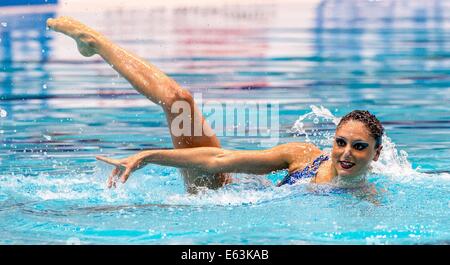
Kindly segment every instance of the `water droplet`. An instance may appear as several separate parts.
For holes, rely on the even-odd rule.
[[[318,124],[319,123],[319,119],[318,118],[314,118],[313,122],[314,124]]]
[[[42,87],[43,89],[47,89],[47,84],[43,84]]]
[[[7,22],[2,22],[0,23],[3,27],[7,27],[8,26]]]
[[[51,140],[52,139],[51,136],[47,135],[44,134],[43,137],[47,140]]]
[[[0,117],[3,118],[7,116],[7,112],[5,110],[1,109],[0,110]]]

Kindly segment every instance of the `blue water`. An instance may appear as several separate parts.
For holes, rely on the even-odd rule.
[[[450,141],[450,25],[450,6],[443,1],[319,1],[312,5],[277,2],[250,6],[214,4],[206,6],[175,8],[151,7],[74,11],[49,7],[40,11],[0,9],[0,244],[349,244],[440,244],[450,242]],[[280,102],[280,142],[310,141],[328,150],[334,128],[333,119],[355,109],[368,109],[377,115],[386,127],[383,152],[380,161],[374,164],[369,179],[380,191],[375,203],[351,193],[339,193],[305,183],[277,189],[274,185],[287,172],[276,172],[267,176],[236,175],[240,182],[215,191],[211,190],[193,196],[186,193],[181,176],[176,169],[151,165],[134,173],[127,183],[109,191],[105,184],[111,167],[95,160],[95,155],[125,157],[143,149],[172,147],[163,113],[157,106],[148,102],[98,57],[85,58],[78,54],[74,43],[66,37],[46,30],[44,20],[60,15],[71,15],[101,31],[114,41],[154,63],[184,86],[210,100],[245,102]],[[240,137],[222,136],[222,146],[228,149],[257,149],[258,137]]]

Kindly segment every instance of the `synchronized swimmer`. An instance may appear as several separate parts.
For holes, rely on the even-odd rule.
[[[196,123],[200,123],[204,133],[200,136],[176,136],[170,131],[174,148],[170,150],[146,150],[122,159],[113,159],[97,155],[97,159],[115,166],[108,180],[108,187],[113,187],[119,178],[124,184],[132,173],[150,163],[180,168],[183,176],[186,188],[189,193],[195,193],[198,187],[216,189],[233,182],[232,173],[265,174],[287,168],[289,173],[278,185],[292,184],[302,178],[310,178],[312,183],[322,184],[339,183],[344,186],[361,186],[366,183],[365,175],[372,161],[377,161],[382,149],[383,126],[375,116],[364,110],[355,110],[345,115],[337,125],[331,153],[326,153],[313,144],[298,142],[283,144],[264,150],[243,151],[222,149],[219,140],[200,112],[190,92],[182,87],[156,67],[134,55],[108,40],[104,35],[69,17],[62,17],[47,20],[47,26],[52,30],[63,33],[76,41],[79,52],[84,56],[99,55],[133,86],[137,91],[162,108],[165,113],[169,128],[176,115],[170,111],[172,106],[177,101],[187,102],[194,114],[190,119],[192,128],[196,128]]]

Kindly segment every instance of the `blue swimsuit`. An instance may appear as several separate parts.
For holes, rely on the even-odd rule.
[[[311,165],[306,166],[303,170],[299,170],[287,175],[277,186],[280,186],[286,184],[293,185],[297,180],[305,178],[310,178],[314,177],[317,173],[318,169],[322,162],[323,162],[329,159],[330,158],[326,155],[321,155],[315,159]]]

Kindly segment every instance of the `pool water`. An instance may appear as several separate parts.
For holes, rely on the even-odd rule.
[[[266,1],[259,4],[217,4],[158,6],[92,7],[88,10],[59,4],[41,8],[22,8],[0,7],[0,244],[448,244],[450,240],[450,69],[450,5],[444,1],[310,1],[300,3],[289,1]],[[124,157],[144,149],[172,147],[166,121],[161,110],[138,93],[98,57],[85,58],[79,55],[72,39],[46,30],[45,19],[61,15],[72,16],[103,32],[112,40],[149,60],[193,92],[200,93],[205,101],[214,100],[225,102],[279,102],[279,142],[310,141],[328,151],[337,119],[353,109],[367,109],[376,114],[385,126],[384,147],[380,160],[374,164],[368,180],[380,190],[376,198],[366,199],[349,192],[339,192],[305,183],[277,188],[273,185],[284,177],[285,171],[262,176],[235,175],[241,181],[218,190],[205,190],[196,195],[187,195],[180,173],[174,168],[150,165],[134,173],[126,184],[113,189],[106,189],[106,180],[112,168],[94,159],[96,155]],[[222,136],[222,146],[228,149],[259,149],[257,137]]]

